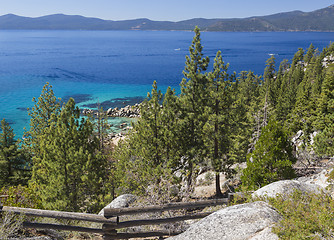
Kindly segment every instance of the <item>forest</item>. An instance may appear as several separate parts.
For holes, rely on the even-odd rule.
[[[311,44],[307,50],[299,48],[291,61],[285,60],[278,64],[273,55],[268,59],[262,76],[255,75],[252,71],[229,72],[229,64],[224,62],[220,50],[214,59],[204,56],[201,43],[200,30],[196,27],[183,72],[184,77],[180,84],[180,95],[170,86],[164,94],[159,90],[157,81],[153,83],[152,90],[140,105],[140,118],[135,121],[125,140],[112,147],[105,140],[108,133],[107,115],[101,108],[95,116],[83,118],[73,99],[63,102],[55,96],[50,83],[45,85],[40,96],[33,100],[34,106],[28,110],[30,118],[30,128],[25,131],[24,138],[20,140],[16,139],[12,129],[5,119],[1,121],[0,144],[0,195],[9,195],[4,205],[57,210],[96,213],[114,198],[125,193],[132,193],[141,196],[154,195],[160,202],[180,201],[193,189],[195,177],[201,172],[208,170],[216,172],[216,197],[224,196],[220,184],[219,173],[224,173],[228,178],[236,174],[236,165],[247,161],[247,167],[242,172],[239,188],[246,190],[255,190],[274,181],[293,178],[297,176],[293,165],[298,161],[312,163],[334,156],[334,43],[320,51]],[[297,148],[291,140],[297,136],[301,143]],[[169,193],[170,188],[177,188],[176,194]]]

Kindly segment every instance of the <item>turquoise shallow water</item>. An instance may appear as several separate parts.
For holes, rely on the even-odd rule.
[[[110,107],[126,105],[140,100],[147,95],[154,80],[158,81],[158,85],[164,92],[168,85],[178,88],[182,75],[185,59],[193,36],[192,32],[146,31],[0,31],[0,118],[6,118],[13,128],[18,137],[22,136],[24,126],[28,127],[29,119],[26,109],[32,105],[31,98],[39,96],[44,84],[49,81],[54,88],[55,95],[64,99],[74,97],[80,108],[93,107],[99,101],[105,110]],[[215,33],[203,32],[202,37],[202,43],[204,47],[204,54],[210,57],[212,62],[217,51],[221,50],[225,62],[230,62],[230,71],[252,70],[258,74],[262,74],[268,54],[274,54],[277,59],[277,66],[282,59],[291,59],[299,47],[306,49],[312,42],[319,50],[328,45],[334,38],[334,33],[321,33],[307,32],[293,33]]]

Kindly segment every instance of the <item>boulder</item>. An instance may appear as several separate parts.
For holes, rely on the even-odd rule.
[[[191,225],[188,230],[181,234],[167,239],[174,240],[187,240],[191,239],[202,240],[236,240],[253,239],[251,240],[260,239],[273,240],[279,239],[277,235],[272,233],[271,230],[272,226],[280,220],[280,215],[271,207],[267,203],[262,201],[249,203],[228,207],[220,210],[210,215]]]
[[[332,169],[325,169],[320,172],[320,173],[312,175],[312,176],[301,177],[297,179],[299,181],[303,183],[311,184],[315,184],[315,185],[325,189],[326,188],[330,185],[330,181],[329,183],[328,178]]]
[[[123,194],[125,195],[121,195],[113,200],[110,204],[109,204],[104,208],[124,208],[129,207],[130,204],[134,202],[137,198],[135,195],[129,194]],[[104,209],[102,209],[99,213],[99,215],[103,215],[104,213]]]
[[[310,184],[306,183],[295,180],[282,180],[280,181],[274,182],[263,187],[259,189],[252,194],[252,197],[275,197],[279,195],[287,196],[291,194],[296,190],[300,190],[301,192],[310,193],[315,193],[317,194],[321,192],[321,187],[317,186],[318,185]]]
[[[113,109],[111,108],[109,108],[106,113],[107,115],[111,115],[113,113]]]

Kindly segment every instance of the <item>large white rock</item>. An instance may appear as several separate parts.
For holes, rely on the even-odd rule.
[[[324,170],[317,174],[311,176],[301,177],[297,179],[297,180],[301,182],[310,184],[314,184],[321,187],[325,189],[325,188],[329,186],[330,182],[328,180],[330,173],[333,170],[331,169],[324,169]]]
[[[254,240],[257,239],[274,240],[278,239],[278,235],[271,233],[271,227],[280,220],[280,215],[271,207],[267,203],[262,201],[249,203],[228,207],[220,210],[206,217],[190,226],[190,228],[183,233],[174,237],[168,238],[170,240],[239,240],[250,239]]]
[[[317,194],[321,192],[321,187],[317,186],[318,185],[306,183],[295,180],[282,180],[280,181],[274,182],[263,187],[259,189],[252,194],[252,197],[275,197],[279,195],[287,196],[291,194],[296,190],[307,193],[315,193]]]
[[[135,195],[129,194],[123,194],[125,195],[121,195],[113,200],[110,204],[109,204],[104,208],[123,208],[127,207],[136,200],[137,197]],[[104,215],[104,209],[102,209],[99,213],[99,215]]]

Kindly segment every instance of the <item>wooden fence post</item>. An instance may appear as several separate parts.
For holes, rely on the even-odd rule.
[[[113,218],[115,220],[111,223],[104,223],[102,226],[103,235],[103,239],[106,240],[117,239],[115,238],[117,235],[117,231],[116,229],[119,222],[119,218],[118,216],[114,217],[115,216],[110,216],[106,217],[104,213],[103,216],[107,219]]]

